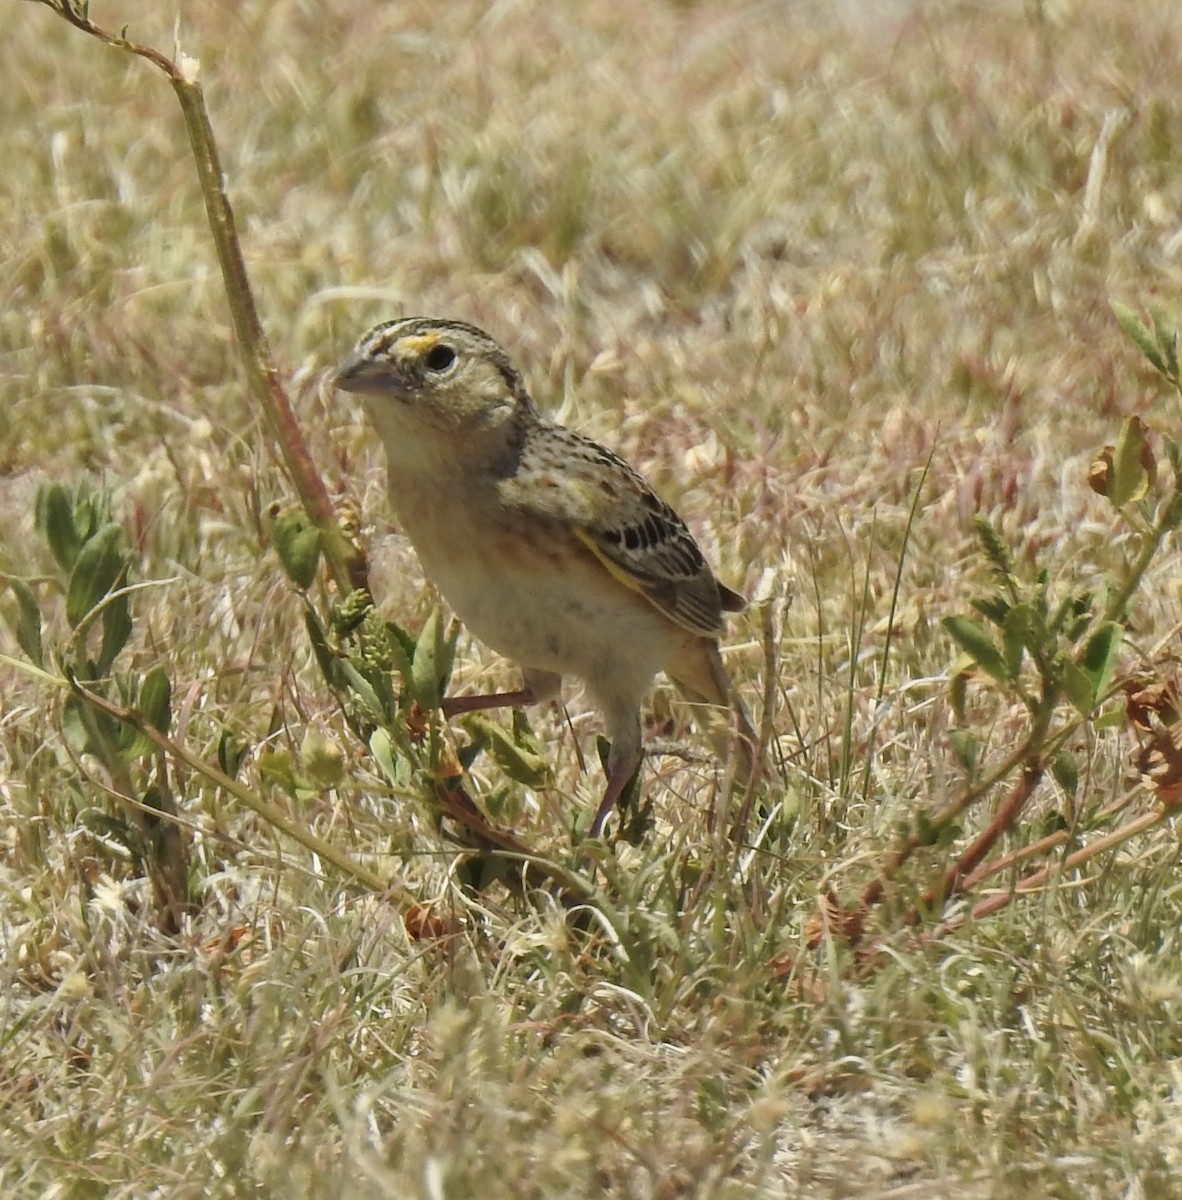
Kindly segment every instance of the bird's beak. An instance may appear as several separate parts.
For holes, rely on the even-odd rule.
[[[387,365],[367,355],[354,354],[338,367],[332,377],[332,386],[343,391],[354,393],[366,393],[385,392],[391,389],[391,372]]]

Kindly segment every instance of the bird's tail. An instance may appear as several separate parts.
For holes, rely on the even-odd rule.
[[[720,759],[734,754],[734,787],[732,793],[739,798],[739,809],[730,823],[730,836],[736,841],[744,836],[762,771],[762,756],[759,736],[753,726],[743,703],[726,670],[716,640],[702,637],[665,671],[691,699],[729,709],[731,714],[730,736],[715,740]]]

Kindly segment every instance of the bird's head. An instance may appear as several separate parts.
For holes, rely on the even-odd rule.
[[[461,438],[507,427],[524,412],[532,412],[534,407],[519,373],[501,347],[483,331],[465,323],[440,319],[413,317],[386,322],[373,328],[360,339],[351,355],[333,375],[334,387],[364,396],[369,413],[382,434],[402,432],[409,425],[430,428]]]

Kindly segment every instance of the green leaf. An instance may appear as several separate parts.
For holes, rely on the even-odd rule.
[[[121,595],[111,600],[104,608],[102,615],[103,635],[96,671],[99,678],[108,674],[115,659],[125,646],[132,632],[129,596]],[[117,581],[121,587],[125,582],[124,577]]]
[[[92,708],[76,696],[70,696],[64,701],[62,713],[62,729],[67,744],[75,754],[91,753],[104,762],[109,762],[112,752],[119,750],[122,741],[127,741],[125,734],[127,727],[107,714]]]
[[[938,843],[939,837],[939,829],[935,826],[926,812],[921,810],[916,813],[911,834],[921,846],[932,846]]]
[[[85,484],[80,484],[75,492],[73,502],[73,526],[80,541],[83,545],[99,530],[113,520],[109,498],[106,494],[92,495]]]
[[[44,667],[41,631],[42,625],[39,604],[31,587],[22,579],[11,577],[8,581],[17,602],[17,617],[13,627],[19,646],[33,663],[39,667]]]
[[[1109,729],[1124,729],[1127,725],[1128,717],[1122,706],[1109,705],[1097,713],[1092,719],[1092,727],[1098,731]]]
[[[219,738],[217,750],[217,758],[220,769],[232,779],[236,777],[245,756],[245,748],[239,746],[229,730],[224,728]]]
[[[1163,444],[1175,478],[1176,485],[1182,487],[1182,447],[1175,438],[1166,435],[1162,435]]]
[[[1017,678],[1025,651],[1030,646],[1035,631],[1040,623],[1034,610],[1028,604],[1019,604],[1010,609],[1003,623],[1002,636],[1006,670],[1009,678]]]
[[[1095,692],[1091,675],[1071,660],[1067,659],[1063,661],[1062,677],[1064,689],[1070,702],[1082,716],[1088,717],[1095,705]]]
[[[140,832],[125,820],[97,809],[89,809],[79,814],[79,825],[86,830],[107,853],[114,858],[142,862],[144,858],[144,839]]]
[[[463,726],[472,736],[482,742],[487,751],[510,778],[526,786],[534,788],[544,786],[550,774],[546,760],[518,742],[505,728],[494,720],[481,714],[473,714],[464,719]]]
[[[976,768],[979,756],[980,744],[978,738],[968,729],[954,729],[949,731],[948,736],[949,745],[958,762],[968,773],[973,774]]]
[[[951,672],[950,685],[950,699],[955,721],[961,725],[966,724],[966,717],[968,686],[971,677],[973,662],[967,655],[961,655],[953,665]]]
[[[456,758],[464,772],[469,772],[484,749],[484,742],[478,739],[473,740],[456,748]]]
[[[1133,501],[1141,499],[1148,489],[1149,477],[1142,460],[1147,451],[1146,428],[1140,418],[1134,415],[1126,418],[1113,453],[1113,464],[1108,497],[1113,506],[1118,510]]]
[[[1100,697],[1107,689],[1114,675],[1119,651],[1122,633],[1121,627],[1114,622],[1109,622],[1099,628],[1086,642],[1081,659],[1081,665],[1092,681],[1094,699]]]
[[[293,794],[298,786],[292,756],[289,751],[265,751],[258,756],[258,765],[261,776],[269,782],[276,785]]]
[[[509,782],[504,782],[481,795],[482,804],[489,817],[499,823],[512,826],[519,823],[522,813],[520,789],[513,788]]]
[[[369,749],[378,765],[391,784],[398,786],[402,781],[398,770],[394,752],[394,744],[390,734],[386,729],[379,727],[372,734],[369,740]]]
[[[1162,441],[1174,476],[1173,489],[1159,520],[1161,527],[1166,530],[1175,530],[1182,521],[1182,446],[1173,438],[1163,434]]]
[[[538,757],[544,757],[545,746],[542,740],[532,729],[526,710],[522,708],[512,708],[511,713],[511,721],[513,738],[517,746]]]
[[[138,709],[145,722],[162,734],[168,734],[172,719],[171,702],[171,684],[167,671],[163,665],[157,664],[146,673],[140,686]]]
[[[390,655],[393,667],[397,672],[402,682],[403,687],[413,690],[413,662],[415,654],[415,643],[413,638],[395,622],[385,621],[385,627],[390,641]]]
[[[393,720],[396,714],[396,708],[389,686],[383,688],[372,681],[352,662],[346,659],[340,662],[340,670],[347,688],[361,703],[372,721],[379,723],[387,723]]]
[[[457,883],[465,889],[478,894],[499,883],[511,874],[513,864],[508,858],[496,855],[477,854],[465,859],[455,869]]]
[[[1009,601],[1000,595],[992,597],[981,597],[975,598],[970,601],[971,606],[983,616],[999,626],[1003,624],[1011,606]]]
[[[76,755],[94,752],[92,733],[85,719],[85,710],[81,701],[72,696],[65,700],[62,711],[62,731],[65,742],[70,751]]]
[[[315,580],[321,553],[321,532],[309,521],[303,510],[293,510],[277,516],[272,524],[272,540],[284,571],[301,591],[310,588]]]
[[[345,756],[339,744],[317,728],[311,726],[306,732],[300,747],[300,759],[305,775],[316,788],[323,790],[338,786],[345,777]]]
[[[982,625],[966,617],[952,616],[943,619],[943,625],[954,640],[987,675],[1002,683],[1010,682],[1011,678],[1004,658]]]
[[[341,671],[341,661],[330,648],[322,625],[311,605],[306,604],[304,616],[306,630],[322,675],[329,686],[338,690],[344,687],[345,683]]]
[[[128,763],[151,754],[155,751],[154,745],[147,737],[128,726],[120,724],[113,742],[114,748],[121,761]]]
[[[1070,642],[1074,642],[1086,628],[1090,620],[1094,598],[1093,592],[1085,592],[1078,595],[1070,595],[1060,603],[1049,623],[1049,632],[1053,634],[1061,633]]]
[[[1153,315],[1155,340],[1165,360],[1165,375],[1172,382],[1178,382],[1178,331],[1167,324],[1164,314],[1156,310]]]
[[[71,571],[82,544],[74,523],[74,505],[66,488],[61,483],[48,483],[39,487],[35,500],[35,527],[44,539],[59,567],[65,572]]]
[[[1177,529],[1182,522],[1182,487],[1177,487],[1171,496],[1159,520],[1160,525],[1163,530],[1170,531]]]
[[[66,616],[71,627],[76,628],[84,619],[116,586],[127,566],[127,560],[122,548],[123,535],[120,526],[110,523],[101,528],[78,551],[68,583],[66,599]]]
[[[643,824],[643,815],[648,806],[641,803],[641,781],[643,770],[643,759],[625,786],[616,804],[615,813],[621,824],[621,831],[631,826],[633,818],[639,816]],[[609,774],[609,763],[611,744],[606,737],[599,735],[596,740],[597,753],[605,776]],[[590,826],[593,814],[589,811],[579,812],[576,818],[576,826],[581,832]]]
[[[1159,350],[1154,332],[1141,319],[1134,310],[1117,301],[1110,301],[1111,308],[1116,319],[1126,334],[1138,347],[1149,362],[1166,378],[1170,378],[1168,367]]]
[[[1069,796],[1074,796],[1078,790],[1079,778],[1078,766],[1073,755],[1061,750],[1055,757],[1051,764],[1052,775],[1063,790]]]
[[[440,612],[437,608],[430,615],[424,625],[417,640],[411,668],[411,693],[426,711],[438,708],[450,677],[455,651],[456,633],[446,634]]]

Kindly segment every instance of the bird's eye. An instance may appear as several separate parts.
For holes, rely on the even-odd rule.
[[[432,347],[425,358],[425,364],[430,371],[440,373],[447,371],[456,361],[456,352],[451,346],[444,343],[439,343]]]

